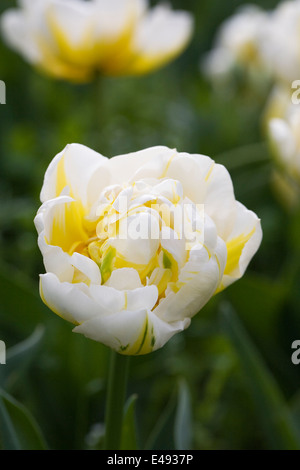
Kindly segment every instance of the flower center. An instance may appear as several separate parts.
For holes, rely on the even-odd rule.
[[[143,285],[157,285],[160,297],[164,296],[165,291],[169,285],[175,291],[181,267],[186,263],[191,249],[195,244],[202,243],[203,231],[195,225],[195,221],[203,221],[203,215],[196,206],[184,197],[181,185],[177,180],[165,179],[163,180],[141,180],[130,185],[125,186],[114,185],[105,189],[92,209],[89,220],[93,220],[92,226],[93,230],[87,241],[77,244],[72,251],[77,251],[93,260],[98,266],[101,273],[102,284],[106,283],[114,270],[124,268],[132,268],[136,270]],[[194,239],[188,237],[192,232]]]

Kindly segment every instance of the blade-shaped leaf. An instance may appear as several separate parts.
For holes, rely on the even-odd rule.
[[[2,399],[0,394],[0,448],[7,450],[20,450],[21,448],[19,440],[13,424],[9,414]]]
[[[189,388],[187,382],[183,379],[179,382],[178,397],[178,401],[176,414],[175,421],[174,432],[174,436],[175,446],[176,450],[187,450],[191,449],[193,432],[192,431],[192,421],[191,400]]]
[[[39,426],[26,407],[20,403],[11,396],[2,390],[0,390],[0,420],[1,440],[5,449],[39,450],[45,450],[47,447]]]
[[[173,393],[170,398],[164,409],[158,419],[145,445],[145,449],[149,450],[156,449],[166,449],[170,450],[174,449],[174,443],[170,441],[170,436],[172,441],[172,430],[174,427],[174,417],[176,409],[176,395]]]
[[[229,303],[225,303],[221,305],[221,323],[225,332],[231,341],[246,377],[248,380],[248,384],[262,427],[264,433],[271,447],[278,450],[300,449],[300,438],[284,397],[276,382],[264,362],[259,352],[254,345]]]
[[[13,346],[7,350],[6,361],[5,367],[1,367],[0,372],[0,380],[2,385],[6,385],[11,384],[12,380],[14,383],[26,370],[29,365],[33,359],[39,347],[44,335],[44,328],[42,325],[38,325],[32,334],[27,338],[23,341]]]
[[[137,395],[132,395],[128,400],[125,406],[125,413],[123,423],[121,442],[121,450],[138,450],[137,441],[137,437],[135,417],[135,408],[137,399]]]

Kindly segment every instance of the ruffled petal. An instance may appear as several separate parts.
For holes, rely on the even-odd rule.
[[[215,292],[220,282],[220,274],[221,264],[218,257],[214,256],[209,256],[207,250],[203,247],[199,245],[192,250],[188,261],[183,268],[180,273],[177,283],[166,291],[166,297],[162,299],[154,311],[156,315],[165,321],[170,322],[177,321],[183,318],[189,318],[195,315],[207,302]],[[226,256],[226,250],[222,253]]]
[[[77,144],[68,144],[66,148],[55,157],[50,164],[45,174],[44,181],[41,193],[41,201],[44,202],[60,195],[65,188],[68,188],[69,195],[77,200],[81,201],[85,207],[91,206],[106,185],[110,184],[110,177],[107,168],[108,159],[94,151],[83,145]]]
[[[40,276],[40,294],[43,301],[53,312],[68,321],[75,324],[79,324],[87,319],[99,314],[99,306],[90,295],[88,286],[84,283],[73,284],[68,282],[62,282],[52,273],[47,273]]]
[[[133,311],[122,311],[109,316],[99,316],[91,319],[74,328],[73,332],[82,333],[87,337],[103,343],[122,354],[129,355],[138,355],[147,354],[161,347],[175,334],[185,329],[190,323],[189,319],[169,324],[160,319],[151,312],[144,309]]]
[[[259,247],[262,239],[262,232],[260,220],[255,213],[247,209],[240,203],[236,201],[236,214],[235,223],[230,236],[226,239],[227,255],[227,261],[222,282],[221,290],[234,282],[238,279],[242,277],[249,263]]]

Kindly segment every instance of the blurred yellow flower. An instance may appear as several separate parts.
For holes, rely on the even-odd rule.
[[[57,314],[76,325],[74,331],[103,343],[121,353],[129,355],[146,354],[163,346],[172,336],[188,327],[192,318],[208,301],[211,297],[241,277],[260,244],[262,233],[259,218],[235,199],[231,179],[226,169],[206,156],[181,153],[166,147],[155,147],[109,159],[79,144],[72,144],[54,158],[47,169],[41,194],[42,205],[35,219],[39,244],[47,273],[40,276],[40,290],[43,301]]]
[[[193,23],[191,15],[182,11],[173,11],[166,5],[161,5],[149,10],[147,0],[19,0],[19,9],[10,9],[1,16],[1,27],[4,38],[11,47],[23,55],[25,59],[51,76],[76,82],[90,81],[97,72],[113,76],[144,74],[160,67],[178,56],[187,44],[192,33]]]

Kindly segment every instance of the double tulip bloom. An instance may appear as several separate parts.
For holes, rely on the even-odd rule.
[[[9,45],[22,54],[25,59],[51,76],[76,82],[85,82],[91,80],[96,73],[114,76],[143,74],[154,70],[175,58],[183,50],[190,38],[192,30],[192,16],[184,11],[173,11],[165,4],[149,10],[147,0],[19,0],[20,9],[11,9],[4,13],[1,19],[2,32]]]
[[[226,169],[206,156],[183,153],[164,147],[156,147],[109,159],[79,144],[72,144],[54,158],[46,172],[41,193],[42,205],[35,219],[40,249],[43,255],[46,273],[40,276],[40,290],[43,301],[56,313],[75,325],[74,331],[107,345],[120,353],[128,355],[146,354],[163,346],[172,336],[188,327],[192,318],[208,301],[211,297],[241,277],[260,244],[262,236],[260,222],[256,215],[235,200],[231,179]]]

